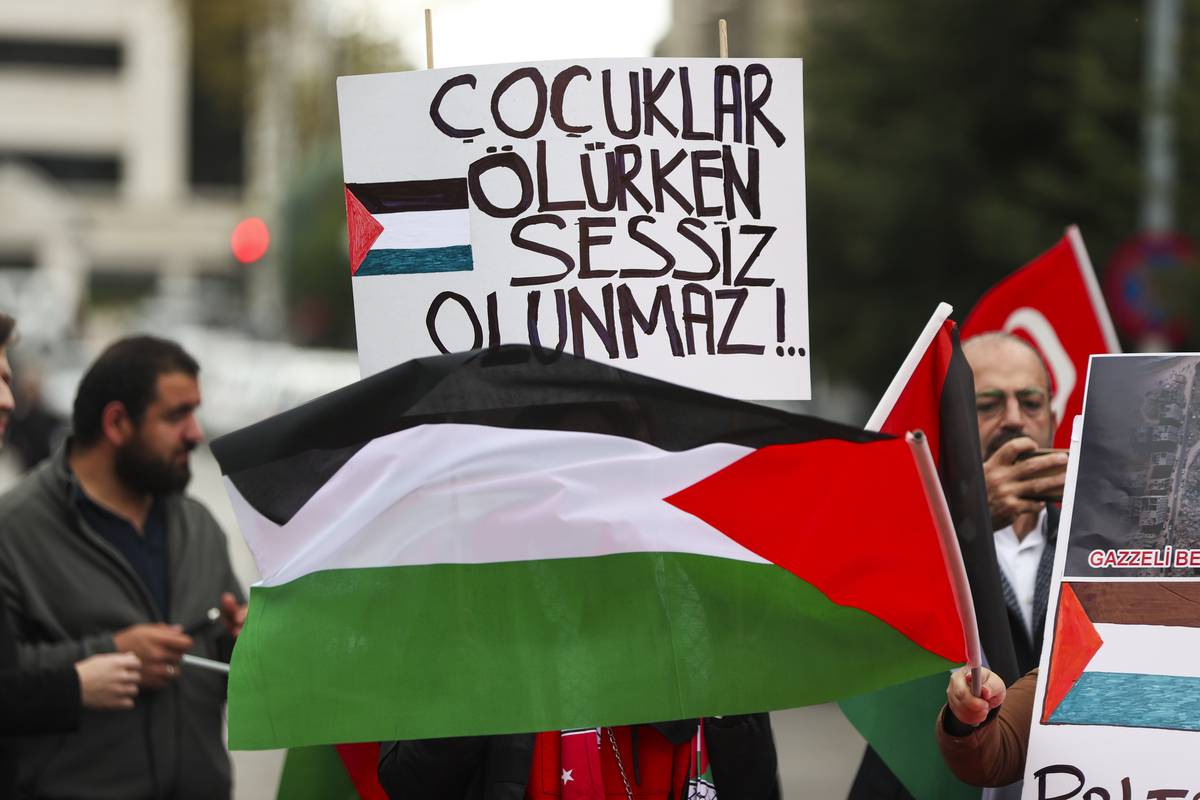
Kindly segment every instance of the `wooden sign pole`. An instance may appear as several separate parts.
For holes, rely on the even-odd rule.
[[[432,22],[432,13],[430,8],[424,9],[426,41],[426,53],[427,69],[434,69],[433,41]]]
[[[726,20],[722,18],[718,21],[719,35],[719,57],[726,60],[729,56],[728,51],[728,33]]]

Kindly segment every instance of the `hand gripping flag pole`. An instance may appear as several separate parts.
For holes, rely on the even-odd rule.
[[[910,446],[938,534],[947,571],[964,634],[969,666],[972,670],[972,692],[976,697],[980,696],[981,682],[982,653],[971,590],[966,574],[959,544],[937,471],[925,436],[921,430],[908,432],[906,439]]]

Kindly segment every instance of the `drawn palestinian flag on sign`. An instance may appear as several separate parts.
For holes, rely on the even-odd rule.
[[[1119,582],[1064,582],[1061,589],[1041,720],[1043,724],[1095,725],[1200,731],[1200,663],[1193,657],[1200,649],[1200,584],[1192,582],[1123,581]]]
[[[468,190],[466,177],[449,179],[345,184],[351,271],[355,277],[473,270],[468,204]]]
[[[248,621],[234,652],[229,689],[230,745],[240,749],[554,730],[753,712],[823,702],[946,669],[966,659],[956,589],[966,584],[940,494],[933,497],[907,440],[711,395],[569,356],[553,359],[524,345],[416,359],[213,442],[239,524],[263,577],[251,590]]]

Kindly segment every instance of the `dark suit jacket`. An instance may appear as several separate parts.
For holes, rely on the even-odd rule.
[[[1034,609],[1034,629],[1031,635],[1026,632],[1023,620],[1018,607],[1014,603],[1006,602],[1014,648],[1016,654],[1019,673],[1023,675],[1038,667],[1043,639],[1047,612],[1050,577],[1057,543],[1057,535],[1061,512],[1057,507],[1047,506],[1046,534],[1047,544],[1039,570],[1038,581],[1035,588]]]

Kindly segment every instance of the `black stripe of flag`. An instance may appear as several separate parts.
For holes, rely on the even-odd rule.
[[[347,188],[372,215],[416,211],[436,211],[468,208],[468,186],[466,178],[449,178],[443,179],[346,184]]]

